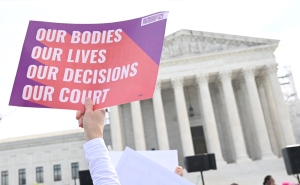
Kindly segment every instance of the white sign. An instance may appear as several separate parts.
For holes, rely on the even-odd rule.
[[[133,150],[128,147],[127,146],[116,168],[120,181],[121,185],[194,185],[191,182],[169,170],[156,163]]]
[[[154,150],[152,151],[135,151],[138,153],[157,163],[169,170],[173,172],[175,171],[175,169],[178,165],[178,155],[177,150]],[[123,151],[109,151],[109,153],[111,160],[115,167],[115,169],[123,153]]]

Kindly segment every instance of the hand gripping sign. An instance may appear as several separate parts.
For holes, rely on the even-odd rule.
[[[29,107],[42,107],[79,110],[84,110],[84,102],[86,97],[92,98],[95,109],[117,105],[145,99],[152,98],[155,87],[162,49],[168,12],[160,12],[148,16],[131,20],[121,22],[101,24],[67,24],[31,21],[29,23],[11,96],[9,105]]]

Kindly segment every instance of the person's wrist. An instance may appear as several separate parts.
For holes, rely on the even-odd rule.
[[[103,138],[103,134],[101,132],[97,133],[93,132],[94,133],[88,132],[87,131],[85,137],[86,135],[86,141],[89,141],[96,138]]]

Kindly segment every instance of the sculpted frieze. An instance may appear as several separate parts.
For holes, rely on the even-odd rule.
[[[274,58],[274,51],[276,47],[271,46],[273,47],[261,48],[255,48],[247,50],[230,52],[224,54],[222,53],[217,53],[209,55],[202,55],[185,57],[172,59],[166,62],[164,62],[160,63],[161,67],[168,67],[169,70],[172,65],[174,68],[178,68],[179,64],[181,69],[185,69],[189,68],[189,66],[193,67],[196,63],[199,64],[201,63],[201,67],[212,67],[214,66],[227,64],[243,62],[258,61],[258,60],[262,62]]]
[[[183,35],[167,41],[166,40],[163,47],[162,56],[161,58],[164,59],[172,58],[182,56],[200,54],[207,53],[211,53],[223,51],[227,51],[237,49],[249,48],[247,47],[262,45],[262,43],[257,43],[244,41],[240,41],[224,39],[204,37],[198,36],[187,35]]]

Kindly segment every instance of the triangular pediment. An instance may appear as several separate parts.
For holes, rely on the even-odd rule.
[[[181,30],[165,37],[165,39],[161,58],[164,59],[180,58],[181,57],[197,55],[229,51],[265,45],[269,45],[278,44],[280,40],[266,39],[258,38],[232,35],[215,33],[187,30]]]

